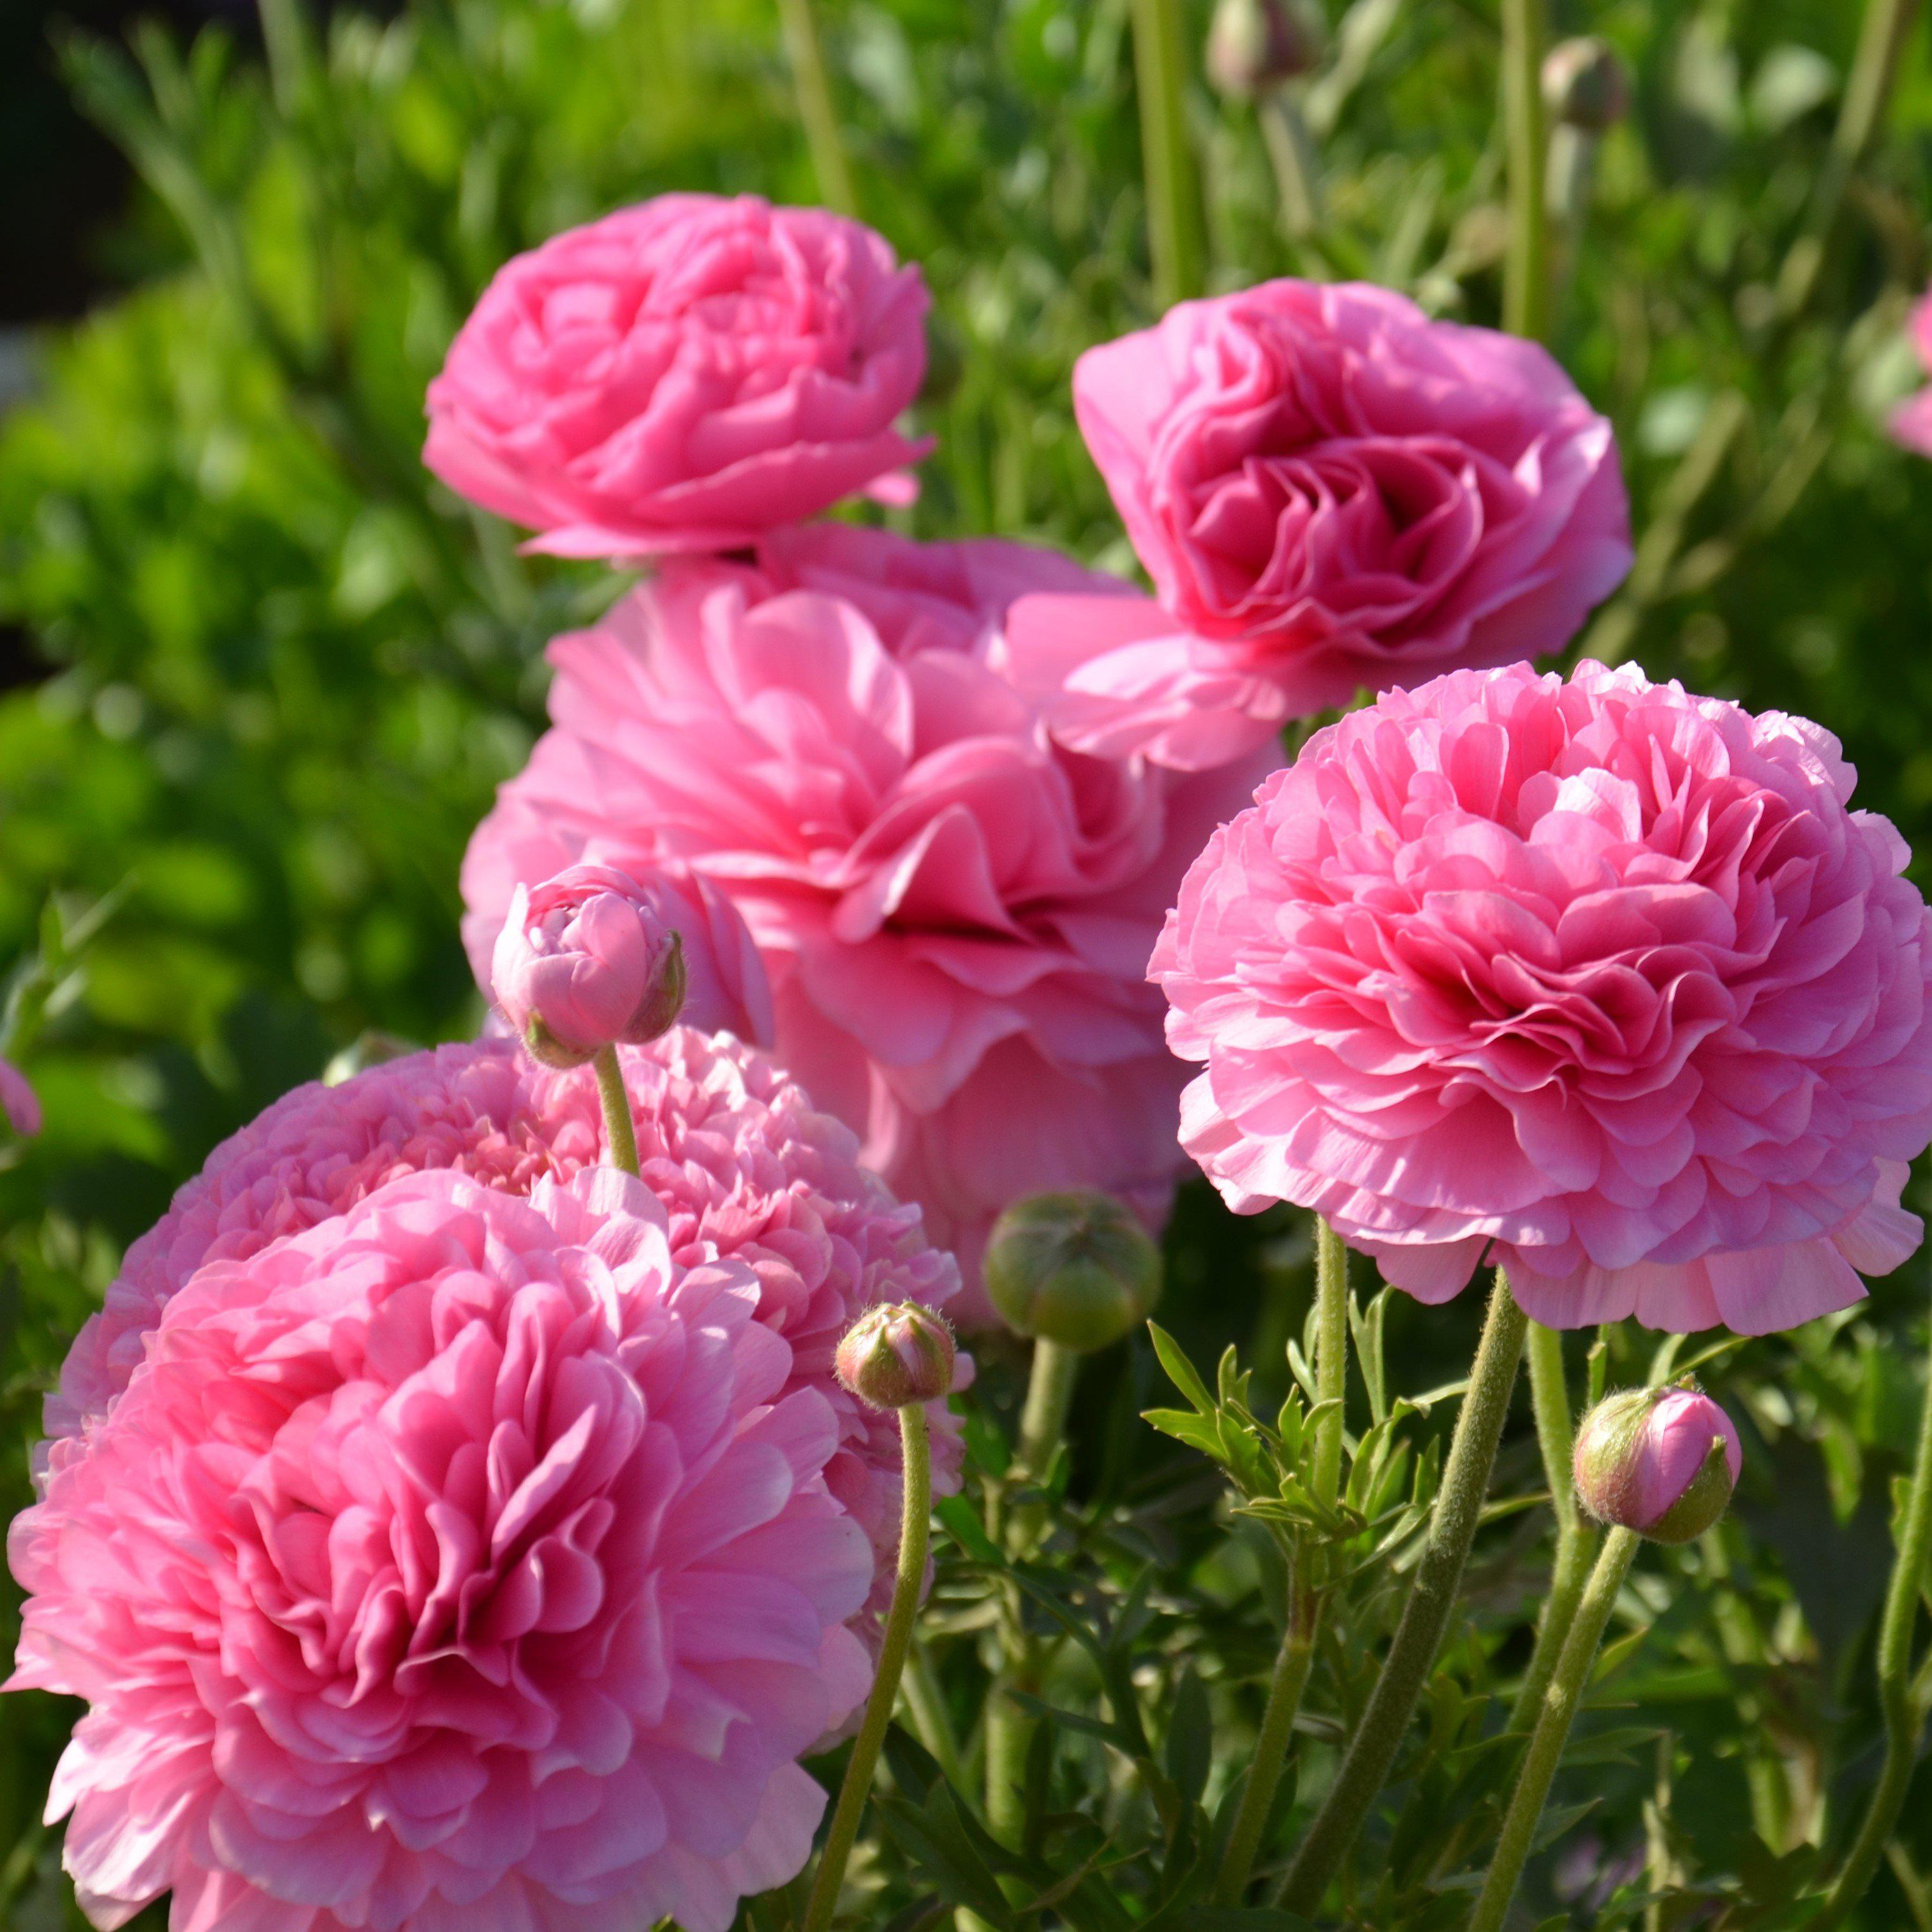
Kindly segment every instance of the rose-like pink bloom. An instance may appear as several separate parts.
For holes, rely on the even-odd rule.
[[[26,1137],[38,1135],[42,1126],[42,1114],[38,1096],[26,1076],[9,1062],[0,1058],[0,1124],[9,1126],[14,1133]]]
[[[1198,768],[1235,755],[1292,718],[1457,667],[1495,665],[1558,650],[1630,566],[1627,505],[1612,430],[1538,345],[1489,330],[1430,320],[1403,296],[1367,284],[1319,285],[1286,280],[1172,309],[1156,327],[1087,351],[1076,365],[1072,388],[1080,428],[1158,593],[1158,603],[1028,599],[1013,613],[1012,644],[1022,676],[1048,696],[1056,731],[1076,747],[1110,754],[1138,748],[1165,762]]]
[[[1666,1527],[1668,1541],[1688,1540],[1720,1516],[1742,1471],[1742,1451],[1736,1427],[1723,1408],[1697,1388],[1628,1390],[1613,1394],[1587,1414],[1579,1426],[1574,1454],[1574,1472],[1580,1498],[1596,1520],[1647,1534]],[[1695,1495],[1714,1444],[1722,1444],[1726,1479],[1702,1486],[1708,1492]]]
[[[575,866],[530,887],[519,885],[492,954],[490,988],[512,1033],[548,1064],[580,1064],[607,1043],[639,1043],[658,1036],[676,1018],[705,1030],[731,1030],[757,1041],[770,1038],[770,998],[764,967],[744,922],[722,892],[686,866],[659,865],[632,874],[605,866]]]
[[[553,644],[552,729],[478,832],[464,863],[465,933],[478,969],[515,884],[584,859],[622,866],[663,852],[687,860],[732,896],[766,957],[775,993],[777,1054],[818,1100],[862,1132],[866,1156],[900,1196],[920,1202],[931,1235],[959,1254],[970,1286],[956,1319],[987,1320],[976,1262],[990,1221],[1012,1198],[1046,1188],[1096,1186],[1128,1198],[1153,1221],[1164,1216],[1180,1166],[1172,1112],[1181,1076],[1160,1045],[1160,1000],[1144,986],[1144,962],[1186,865],[1213,826],[1243,803],[1272,756],[1200,777],[1075,754],[1050,739],[1036,708],[1006,676],[1000,616],[1027,576],[1064,584],[1070,566],[1009,544],[933,544],[804,530],[766,551],[758,568],[686,563],[625,598],[596,626]]]
[[[1919,453],[1932,457],[1932,386],[1927,387],[1900,405],[1892,416],[1890,427],[1892,435],[1902,445]],[[1913,338],[1919,356],[1928,372],[1932,372],[1932,293],[1918,302],[1913,312],[1912,326]]]
[[[10,1532],[8,1558],[27,1597],[14,1687],[56,1690],[88,1702],[54,1779],[52,1814],[72,1811],[64,1856],[84,1910],[109,1928],[170,1887],[173,1932],[388,1932],[461,1924],[481,1932],[592,1932],[672,1916],[690,1932],[727,1932],[739,1898],[789,1880],[805,1864],[824,1795],[795,1760],[862,1697],[869,1670],[848,1624],[868,1587],[866,1544],[825,1486],[837,1424],[823,1396],[788,1386],[791,1351],[758,1316],[759,1285],[740,1261],[680,1267],[656,1198],[631,1178],[602,1168],[518,1200],[451,1172],[400,1178],[336,1219],[242,1259],[211,1261],[170,1300],[129,1388]]]
[[[1454,1295],[1485,1258],[1504,1266],[1523,1308],[1557,1328],[1634,1316],[1654,1328],[1768,1332],[1848,1304],[1918,1246],[1922,1225],[1898,1205],[1906,1166],[1932,1139],[1927,908],[1902,874],[1908,852],[1887,820],[1847,807],[1855,776],[1825,731],[1586,662],[1568,680],[1523,667],[1450,676],[1384,698],[1321,733],[1202,853],[1154,955],[1176,1052],[1207,1064],[1184,1101],[1185,1142],[1238,1211],[1285,1199],[1312,1208],[1422,1300]]]
[[[899,1518],[901,1442],[894,1418],[869,1412],[837,1383],[832,1364],[838,1340],[864,1308],[884,1301],[949,1305],[958,1280],[951,1258],[926,1243],[916,1207],[899,1204],[859,1162],[856,1139],[761,1056],[734,1040],[677,1028],[644,1048],[620,1049],[645,1181],[668,1212],[673,1258],[689,1266],[716,1254],[749,1265],[760,1286],[759,1319],[790,1346],[793,1388],[811,1388],[826,1399],[837,1420],[840,1444],[826,1471],[834,1493],[870,1536],[880,1560],[874,1612],[890,1595]],[[608,1156],[596,1082],[589,1068],[554,1072],[533,1065],[508,1041],[447,1046],[382,1064],[332,1088],[311,1084],[292,1091],[218,1148],[154,1229],[133,1245],[102,1308],[78,1336],[46,1409],[49,1466],[58,1468],[86,1426],[109,1412],[141,1361],[165,1304],[198,1268],[214,1260],[238,1260],[350,1209],[388,1181],[413,1172],[452,1170],[512,1195],[527,1195],[544,1179],[567,1180]],[[938,1492],[957,1489],[961,1459],[958,1424],[942,1403],[929,1412]]]
[[[895,426],[918,392],[925,369],[926,292],[917,268],[900,266],[885,240],[864,225],[819,208],[776,208],[755,197],[668,194],[560,235],[506,264],[486,290],[429,388],[426,463],[451,488],[540,534],[529,548],[560,555],[614,557],[739,548],[862,489],[902,499],[910,490],[900,466],[926,453]]]

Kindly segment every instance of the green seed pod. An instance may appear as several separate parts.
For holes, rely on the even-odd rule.
[[[1049,1341],[1077,1352],[1090,1352],[1115,1342],[1148,1317],[1159,1300],[1162,1278],[1160,1252],[1137,1217],[1124,1204],[1104,1193],[1084,1191],[1040,1194],[1012,1204],[995,1223],[986,1249],[983,1270],[988,1294],[1003,1320],[1018,1334]]]

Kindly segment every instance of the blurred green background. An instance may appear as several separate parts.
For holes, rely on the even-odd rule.
[[[8,11],[0,148],[9,186],[0,356],[0,974],[23,962],[14,1006],[18,1051],[46,1106],[38,1141],[0,1155],[0,1468],[8,1513],[25,1495],[40,1390],[123,1245],[215,1140],[375,1025],[419,1040],[470,1030],[479,1009],[456,940],[458,858],[494,787],[519,765],[541,719],[548,635],[610,596],[604,573],[519,559],[511,533],[434,487],[419,466],[422,396],[482,284],[510,254],[610,207],[670,188],[756,190],[778,200],[820,199],[775,0],[418,0],[326,20],[285,0],[128,28],[110,5]],[[1906,34],[1881,99],[1847,98],[1862,10],[1842,0],[1614,0],[1556,7],[1558,30],[1607,35],[1634,80],[1634,110],[1597,154],[1581,232],[1562,237],[1552,346],[1618,428],[1641,542],[1631,586],[1600,618],[1590,644],[1755,706],[1806,713],[1846,741],[1864,802],[1932,855],[1932,464],[1894,448],[1885,412],[1922,376],[1903,333],[1932,253],[1932,59],[1922,20]],[[940,440],[907,526],[921,534],[1021,533],[1069,545],[1090,562],[1132,566],[1073,427],[1067,379],[1082,347],[1147,321],[1186,286],[1354,273],[1408,290],[1434,312],[1485,323],[1498,318],[1504,224],[1496,0],[1334,0],[1320,65],[1298,91],[1322,205],[1312,230],[1283,211],[1275,109],[1215,93],[1202,76],[1204,4],[1182,8],[1182,103],[1192,180],[1180,212],[1183,254],[1151,264],[1130,0],[821,0],[828,75],[860,212],[923,266],[934,296],[932,369],[920,425]],[[1814,1828],[1818,1792],[1868,1773],[1869,1610],[1882,1576],[1885,1482],[1910,1439],[1924,1270],[1886,1283],[1827,1358],[1817,1346],[1770,1342],[1749,1352],[1754,1440],[1779,1470],[1759,1524],[1766,1558],[1764,1656],[1803,1770],[1790,1774],[1785,1850]],[[68,1714],[50,1700],[10,1700],[0,1714],[0,1916],[22,1928],[62,1922],[62,1890],[34,1818]],[[1177,1328],[1204,1350],[1249,1319],[1273,1231],[1190,1201],[1176,1235]],[[1399,1316],[1425,1383],[1467,1349],[1460,1311],[1424,1340]],[[1920,1908],[1891,1878],[1870,1924],[1890,1932]],[[1772,1505],[1810,1512],[1781,1544]]]

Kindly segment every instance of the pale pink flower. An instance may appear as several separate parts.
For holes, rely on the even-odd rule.
[[[1076,367],[1073,398],[1081,428],[1157,592],[1158,602],[1029,598],[1015,610],[1010,631],[1019,675],[1046,697],[1056,731],[1076,747],[1112,754],[1138,748],[1166,763],[1197,768],[1234,756],[1292,719],[1460,666],[1491,666],[1558,650],[1630,563],[1626,501],[1612,430],[1540,346],[1486,329],[1430,320],[1406,298],[1367,284],[1318,285],[1286,280],[1171,309],[1156,326],[1087,351]]]
[[[866,226],[822,209],[774,207],[757,197],[668,194],[556,236],[500,270],[454,341],[442,371],[430,386],[425,462],[451,488],[539,534],[529,548],[561,555],[616,557],[738,548],[863,489],[902,499],[910,490],[900,466],[926,453],[896,427],[919,390],[925,369],[926,293],[917,268],[899,266],[886,241]]]
[[[1802,718],[1762,714],[1586,662],[1568,680],[1523,667],[1452,674],[1351,714],[1320,734],[1202,853],[1154,955],[1175,1052],[1207,1065],[1184,1101],[1184,1140],[1238,1211],[1286,1199],[1315,1210],[1422,1300],[1446,1299],[1486,1259],[1503,1265],[1528,1313],[1559,1328],[1634,1316],[1654,1328],[1767,1332],[1849,1304],[1918,1246],[1922,1224],[1898,1204],[1907,1164],[1932,1141],[1932,1051],[1926,906],[1902,874],[1909,854],[1887,820],[1847,807],[1855,777],[1830,735]]]
[[[25,1076],[9,1062],[0,1058],[0,1123],[18,1136],[31,1136],[39,1134],[42,1126],[42,1113],[38,1096]]]
[[[916,1207],[899,1204],[859,1162],[856,1139],[766,1060],[734,1040],[677,1028],[645,1047],[620,1050],[645,1181],[668,1212],[673,1258],[685,1266],[716,1254],[749,1265],[760,1286],[758,1318],[790,1345],[793,1388],[816,1390],[836,1417],[840,1444],[826,1472],[833,1492],[870,1536],[880,1560],[874,1612],[890,1594],[899,1520],[900,1440],[896,1423],[858,1403],[836,1380],[832,1357],[840,1336],[860,1312],[879,1301],[950,1305],[958,1279],[951,1259],[925,1240]],[[511,1195],[527,1195],[544,1179],[567,1180],[608,1156],[595,1079],[589,1068],[551,1072],[532,1064],[507,1040],[444,1047],[386,1063],[337,1086],[297,1088],[218,1148],[154,1229],[133,1244],[100,1312],[77,1337],[46,1411],[49,1466],[59,1468],[88,1424],[106,1414],[136,1369],[167,1301],[197,1269],[216,1259],[237,1260],[350,1209],[394,1178],[452,1169]],[[930,1411],[936,1488],[945,1495],[958,1486],[959,1425],[942,1402]]]
[[[1096,1186],[1128,1198],[1154,1222],[1164,1217],[1180,1166],[1172,1113],[1181,1076],[1160,1045],[1160,1001],[1144,985],[1145,961],[1186,865],[1213,826],[1245,801],[1271,755],[1200,778],[1070,752],[1004,674],[1004,605],[1028,575],[1064,584],[1070,566],[1011,544],[930,545],[800,530],[765,553],[758,568],[688,563],[628,596],[596,626],[553,644],[552,729],[478,832],[465,862],[466,936],[477,964],[516,884],[581,860],[622,865],[664,852],[688,860],[732,896],[765,955],[775,990],[776,1053],[819,1100],[861,1131],[866,1159],[924,1210],[928,1233],[959,1255],[970,1287],[956,1319],[986,1321],[976,1262],[990,1221],[1012,1198],[1045,1189]]]
[[[687,867],[674,864],[640,868],[638,874],[603,866],[574,866],[531,886],[519,885],[492,954],[490,988],[512,1033],[547,1064],[580,1064],[605,1044],[639,1043],[656,1036],[679,1018],[703,1030],[730,1030],[757,1042],[770,1038],[770,998],[764,967],[744,922],[722,891]]]
[[[824,1794],[795,1760],[863,1696],[868,1660],[847,1625],[868,1586],[866,1541],[827,1492],[823,1472],[838,1430],[821,1395],[793,1390],[788,1345],[757,1318],[759,1288],[743,1262],[676,1263],[662,1207],[640,1182],[603,1168],[518,1200],[449,1172],[399,1179],[338,1217],[242,1260],[211,1262],[169,1302],[134,1381],[10,1533],[9,1561],[27,1596],[14,1687],[86,1700],[50,1797],[82,1906],[106,1928],[170,1888],[173,1932],[593,1931],[673,1917],[689,1932],[727,1932],[740,1898],[788,1881],[806,1863]]]
[[[1932,456],[1932,386],[1928,386],[1899,406],[1891,418],[1890,428],[1893,436],[1902,445],[1922,454]],[[1912,322],[1912,336],[1920,358],[1929,374],[1932,372],[1932,294],[1929,294],[1915,307]]]

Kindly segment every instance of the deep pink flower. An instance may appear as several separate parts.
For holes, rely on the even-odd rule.
[[[1020,675],[1049,697],[1055,730],[1075,747],[1112,754],[1132,749],[1186,768],[1215,764],[1273,734],[1285,721],[1460,666],[1490,666],[1558,650],[1630,566],[1627,506],[1612,430],[1538,345],[1485,329],[1430,320],[1406,298],[1370,285],[1276,281],[1223,297],[1178,304],[1154,328],[1088,350],[1076,366],[1073,397],[1081,428],[1158,594],[1158,603],[1029,599],[1014,611],[1010,635]]]
[[[490,988],[512,1034],[547,1064],[580,1064],[605,1044],[641,1042],[658,1035],[677,1018],[704,1030],[730,1030],[758,1042],[770,1039],[770,997],[764,967],[744,922],[722,891],[687,867],[674,864],[640,868],[638,875],[605,866],[574,866],[531,886],[519,886],[492,952]]]
[[[868,1550],[824,1484],[838,1428],[823,1396],[788,1385],[791,1351],[758,1316],[758,1283],[740,1261],[680,1267],[656,1198],[630,1178],[600,1168],[518,1200],[451,1172],[400,1178],[338,1217],[242,1259],[210,1262],[170,1300],[132,1382],[10,1533],[9,1562],[27,1593],[14,1687],[56,1690],[88,1702],[55,1778],[51,1812],[71,1811],[64,1857],[84,1910],[107,1928],[170,1887],[174,1932],[417,1932],[460,1924],[479,1932],[592,1932],[673,1916],[690,1932],[727,1932],[739,1898],[789,1880],[805,1864],[824,1795],[795,1760],[863,1696],[866,1654],[847,1626],[868,1587]]]
[[[863,1309],[881,1300],[949,1305],[958,1285],[951,1259],[925,1242],[917,1208],[898,1204],[859,1162],[856,1140],[764,1058],[733,1040],[677,1028],[646,1047],[620,1050],[646,1182],[668,1211],[674,1258],[692,1266],[713,1252],[750,1265],[760,1285],[759,1320],[791,1346],[792,1384],[824,1395],[838,1420],[840,1446],[826,1470],[832,1490],[867,1532],[881,1560],[872,1610],[890,1594],[899,1517],[900,1437],[893,1419],[868,1412],[836,1382],[832,1356],[841,1335]],[[100,1312],[81,1330],[46,1410],[50,1466],[58,1468],[86,1424],[106,1414],[136,1370],[166,1304],[197,1269],[213,1259],[246,1259],[268,1244],[348,1210],[388,1180],[412,1172],[454,1170],[509,1194],[526,1195],[545,1178],[565,1180],[606,1157],[602,1113],[591,1070],[550,1071],[532,1065],[508,1040],[448,1046],[385,1063],[338,1086],[297,1088],[218,1149],[155,1228],[133,1245]],[[940,1404],[931,1412],[936,1486],[942,1494],[957,1488],[961,1455],[957,1420]]]
[[[887,243],[868,227],[820,208],[776,208],[754,196],[666,194],[560,235],[506,265],[484,292],[428,391],[428,466],[452,489],[540,534],[529,547],[560,555],[616,557],[738,548],[864,489],[902,497],[909,488],[892,473],[926,452],[895,426],[918,392],[925,368],[926,293],[917,268],[899,266]]]
[[[1892,416],[1890,427],[1892,435],[1902,445],[1919,453],[1932,457],[1932,386],[1928,386],[1901,404]],[[1914,308],[1912,324],[1913,338],[1921,360],[1929,373],[1932,373],[1932,294],[1928,294]]]
[[[1926,906],[1901,874],[1908,853],[1887,820],[1847,808],[1854,776],[1829,734],[1802,719],[1741,709],[1587,662],[1568,681],[1522,667],[1452,675],[1384,698],[1320,733],[1208,846],[1190,872],[1154,958],[1175,1052],[1208,1064],[1184,1101],[1184,1141],[1238,1210],[1287,1199],[1313,1209],[1424,1300],[1454,1294],[1486,1257],[1506,1266],[1521,1304],[1536,1320],[1564,1328],[1633,1316],[1654,1328],[1766,1332],[1848,1304],[1917,1246],[1922,1224],[1898,1205],[1906,1164],[1932,1141],[1932,1051]]]
[[[8,1126],[16,1136],[31,1136],[38,1134],[42,1126],[42,1113],[37,1094],[26,1076],[8,1061],[0,1058],[0,1125]]]
[[[1064,584],[1070,566],[1012,544],[931,545],[802,530],[765,552],[758,569],[686,564],[625,598],[598,626],[553,644],[552,729],[478,832],[465,862],[466,935],[477,964],[516,884],[582,859],[621,865],[663,851],[688,860],[732,896],[765,954],[775,989],[777,1054],[818,1100],[862,1132],[866,1157],[924,1210],[929,1233],[958,1252],[973,1290],[960,1318],[984,1321],[976,1256],[993,1216],[1018,1194],[1094,1186],[1129,1197],[1153,1220],[1164,1216],[1180,1162],[1172,1126],[1180,1072],[1160,1047],[1160,1000],[1144,986],[1144,962],[1186,862],[1213,826],[1245,800],[1270,757],[1198,778],[1066,751],[1004,673],[1004,604],[1028,576]]]

